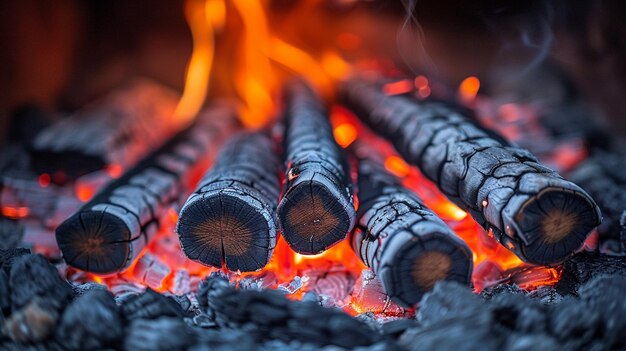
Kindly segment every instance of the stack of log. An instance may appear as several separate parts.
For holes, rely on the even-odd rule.
[[[298,81],[289,86],[286,94],[282,167],[275,141],[266,132],[242,133],[232,138],[221,150],[213,167],[207,171],[181,209],[177,229],[183,251],[191,259],[206,265],[242,272],[259,270],[269,262],[280,231],[293,251],[304,254],[319,254],[348,237],[358,257],[378,275],[387,294],[401,305],[413,305],[440,280],[453,280],[469,286],[472,269],[472,254],[464,242],[411,191],[401,185],[401,181],[385,171],[372,150],[357,153],[359,209],[355,211],[353,190],[346,154],[335,141],[323,102],[305,82]],[[390,140],[405,159],[418,167],[456,204],[468,212],[503,244],[528,263],[551,265],[561,262],[581,246],[589,233],[600,221],[600,213],[594,201],[579,187],[538,163],[534,156],[478,125],[466,111],[440,102],[423,102],[400,96],[386,96],[378,86],[362,80],[351,80],[343,86],[342,101],[360,116],[366,124]],[[57,229],[57,239],[67,262],[77,268],[100,273],[116,272],[128,266],[157,230],[162,210],[179,199],[181,178],[219,143],[221,130],[200,117],[195,125],[181,133],[106,188]],[[281,194],[279,173],[285,174]],[[212,120],[224,118],[213,113]]]

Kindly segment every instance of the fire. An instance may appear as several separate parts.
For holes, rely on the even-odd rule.
[[[174,118],[183,125],[191,122],[202,106],[207,94],[214,53],[214,27],[221,24],[223,25],[224,15],[223,11],[224,5],[222,0],[188,0],[185,5],[185,15],[191,31],[193,40],[193,51],[188,65],[183,95],[178,104],[174,113]]]
[[[31,210],[27,207],[23,206],[16,207],[12,206],[3,206],[1,210],[2,216],[13,219],[19,219],[24,218],[28,216]]]
[[[278,34],[269,12],[269,1],[221,0],[186,0],[185,13],[193,38],[193,51],[187,67],[184,91],[174,115],[175,121],[185,124],[191,122],[204,103],[207,96],[239,99],[241,124],[249,128],[265,127],[276,114],[280,92],[285,83],[294,77],[306,77],[329,101],[333,99],[336,83],[351,73],[353,65],[340,53],[360,49],[364,40],[354,33],[343,31],[337,33],[329,43],[337,46],[311,49],[291,33]],[[413,190],[467,243],[474,253],[474,283],[477,291],[508,279],[530,289],[537,284],[553,284],[558,278],[558,270],[542,267],[529,269],[512,253],[498,243],[491,234],[486,232],[464,211],[450,201],[414,167],[406,163],[389,145],[367,131],[350,111],[333,105],[329,114],[336,142],[343,148],[349,148],[359,139],[381,153],[386,169],[402,179],[404,185]],[[366,304],[357,299],[351,302],[342,295],[332,291],[344,281],[360,280],[365,267],[357,257],[346,240],[321,254],[309,256],[294,253],[283,239],[279,238],[271,260],[261,271],[249,273],[227,272],[233,282],[283,290],[292,298],[301,298],[305,292],[329,289],[321,292],[342,300],[340,305],[351,313],[364,312]],[[219,269],[204,266],[190,260],[182,253],[174,228],[177,220],[177,212],[173,209],[164,215],[159,232],[125,272],[109,276],[88,275],[88,279],[113,287],[141,285],[178,294],[189,292],[208,274]],[[424,75],[412,79],[402,79],[387,83],[383,88],[388,95],[411,93],[422,99],[430,97],[432,83]],[[459,98],[466,103],[473,102],[480,88],[479,78],[470,76],[459,85]],[[96,188],[85,184],[75,188],[76,196],[84,202],[92,197]],[[308,9],[318,1],[303,1],[294,5],[296,14],[307,15]],[[112,164],[106,171],[111,178],[119,177],[123,170]],[[222,36],[237,45],[220,52]],[[2,208],[3,214],[8,211],[19,218],[24,210]],[[316,285],[325,276],[334,274],[337,280]],[[47,186],[51,179],[42,175],[39,180],[41,187]],[[385,301],[382,311],[392,307],[389,301]],[[219,83],[209,89],[210,82]],[[369,63],[361,61],[361,67]]]

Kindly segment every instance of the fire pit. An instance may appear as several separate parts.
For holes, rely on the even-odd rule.
[[[66,88],[44,91],[35,105],[11,94],[10,134],[0,152],[0,350],[249,350],[265,349],[342,350],[507,349],[625,350],[626,346],[626,159],[617,121],[609,129],[596,110],[610,111],[616,105],[604,104],[579,86],[585,72],[551,62],[566,50],[553,44],[572,18],[553,19],[563,4],[502,5],[498,10],[485,3],[458,8],[467,40],[484,39],[476,48],[476,59],[454,69],[445,43],[456,27],[447,25],[440,6],[406,1],[261,1],[187,0],[177,5],[155,5],[137,25],[125,29],[131,38],[100,37],[111,51],[97,60],[89,49],[76,55],[77,67],[67,69]],[[145,14],[125,5],[81,5],[68,0],[50,20],[73,18],[96,36],[119,31],[100,28],[109,13],[138,20]],[[585,13],[591,29],[612,30],[609,2]],[[507,41],[489,69],[475,63],[489,56],[494,30]],[[185,75],[175,56],[188,52],[174,44],[188,40],[183,18],[192,32]],[[26,13],[43,5],[6,5]],[[58,47],[58,60],[71,54],[67,45]],[[171,72],[179,72],[185,83],[172,83]],[[562,45],[579,45],[571,32]],[[22,80],[18,68],[15,80],[27,88],[29,78]],[[63,97],[63,103],[50,103],[52,96]],[[442,42],[438,50],[424,39]],[[61,42],[80,41],[69,34]],[[605,42],[594,36],[596,47]]]

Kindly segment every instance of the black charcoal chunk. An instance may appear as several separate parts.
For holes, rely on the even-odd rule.
[[[14,259],[20,256],[30,254],[30,250],[25,248],[14,248],[12,249],[0,249],[0,266],[5,273],[10,274],[12,264]]]
[[[418,325],[417,321],[410,319],[399,319],[397,320],[391,321],[383,324],[381,328],[384,335],[392,337],[395,339],[399,337],[403,333],[407,330],[413,328],[417,327]]]
[[[24,306],[13,312],[11,316],[5,321],[4,328],[8,336],[14,341],[20,343],[35,343],[44,340],[53,333],[59,315],[57,303],[53,300],[48,300],[43,297],[36,296],[32,299]]]
[[[171,317],[183,317],[183,312],[179,304],[175,301],[149,288],[142,294],[134,296],[125,301],[122,305],[122,313],[127,320],[142,319],[153,319],[166,316]]]
[[[87,282],[87,283],[76,285],[72,285],[73,292],[76,297],[82,296],[83,295],[93,290],[102,290],[106,291],[107,287],[104,285],[93,282]]]
[[[56,340],[69,350],[95,350],[107,347],[113,347],[118,344],[122,340],[124,331],[124,325],[118,308],[112,295],[107,291],[99,289],[93,289],[73,301],[64,311],[56,331]]]
[[[493,287],[487,288],[482,291],[480,295],[482,297],[487,301],[492,299],[502,294],[521,294],[525,292],[514,284],[500,284]]]
[[[419,310],[417,314],[417,319],[422,325],[426,326],[450,319],[461,319],[475,315],[488,314],[483,302],[480,298],[473,294],[469,288],[455,282],[440,281],[436,284],[432,291],[426,294],[421,300]]]
[[[203,330],[197,331],[198,339],[197,344],[190,348],[189,351],[207,351],[232,350],[235,348],[238,350],[258,350],[260,346],[247,332],[241,330],[225,329],[218,330]]]
[[[214,316],[217,325],[223,328],[237,328],[245,330],[258,341],[277,339],[285,341],[297,341],[319,345],[335,345],[341,347],[352,348],[358,346],[371,345],[381,339],[381,335],[374,331],[366,324],[338,310],[324,308],[315,303],[289,300],[282,294],[276,291],[238,290],[231,286],[220,276],[212,275],[200,286],[198,298],[200,305],[207,303],[209,315]]]
[[[525,334],[515,333],[509,335],[503,347],[504,350],[513,351],[525,351],[548,350],[570,350],[564,347],[555,339],[549,335],[540,333],[532,334]]]
[[[24,233],[24,227],[18,222],[14,220],[6,218],[0,218],[0,249],[4,250],[16,248],[22,241]]]
[[[492,332],[491,328],[493,321],[488,313],[480,313],[476,314],[469,314],[462,317],[458,314],[446,319],[437,320],[431,322],[425,327],[411,329],[404,333],[398,341],[399,345],[410,351],[435,350],[468,351],[483,350],[481,351],[499,350],[503,341],[502,337]]]
[[[36,297],[40,297],[54,304],[60,308],[72,297],[72,290],[69,284],[60,277],[57,271],[43,256],[29,254],[13,258],[11,269],[10,278],[11,298],[13,309],[16,310],[24,306]]]
[[[547,330],[547,318],[544,306],[522,294],[501,294],[489,302],[488,307],[492,314],[495,323],[497,327],[504,328],[506,332],[516,331],[527,334],[539,333]]]
[[[0,270],[0,310],[4,316],[9,313],[11,305],[9,281],[9,277],[4,271]]]
[[[576,295],[579,286],[587,282],[594,277],[604,274],[626,276],[626,256],[616,257],[590,252],[582,252],[575,255],[566,261],[563,266],[563,272],[560,280],[555,286],[558,292],[562,295],[572,294]]]
[[[549,324],[550,328],[550,333],[556,337],[563,345],[564,349],[592,349],[591,344],[596,336],[602,335],[602,323],[598,311],[589,308],[579,299],[572,296],[566,296],[561,303],[551,306],[550,320]]]
[[[130,351],[182,351],[195,344],[197,338],[196,334],[181,318],[169,317],[163,317],[152,320],[142,319],[134,319],[127,328],[124,343],[124,349]]]

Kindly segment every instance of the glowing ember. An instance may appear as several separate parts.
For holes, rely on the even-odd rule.
[[[463,80],[459,86],[459,97],[462,102],[469,103],[473,101],[476,97],[480,87],[480,83],[479,79],[473,76],[470,76]]]

